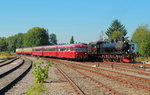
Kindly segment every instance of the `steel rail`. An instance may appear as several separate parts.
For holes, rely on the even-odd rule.
[[[9,64],[18,59],[20,58],[18,57],[16,58],[15,58],[11,60],[9,60],[9,61],[5,63],[1,63],[0,66],[1,67],[2,67]]]
[[[24,60],[20,60],[23,62],[20,62],[20,64],[16,66],[15,67],[10,69],[10,70],[7,71],[2,73],[1,75],[0,73],[0,79],[5,76],[9,74],[17,69],[24,64]]]
[[[119,70],[128,71],[128,72],[132,72],[144,75],[149,76],[150,76],[150,73],[146,72],[141,71],[143,72],[139,71],[137,71],[129,69],[117,67],[114,66],[113,68]],[[107,66],[103,64],[99,64],[102,66],[103,68],[103,66],[108,68],[112,68],[111,66]]]
[[[143,78],[135,76],[122,73],[113,71],[111,71],[100,68],[93,67],[79,64],[75,63],[74,65],[83,66],[88,68],[92,68],[98,70],[104,71],[112,73],[118,74],[129,77],[136,79],[140,81],[150,83],[150,79]]]
[[[83,91],[76,85],[66,73],[61,69],[57,66],[56,67],[58,70],[64,77],[71,85],[77,94],[78,95],[85,95]]]
[[[5,60],[0,61],[0,63],[2,63],[11,59],[16,58],[16,56],[14,57],[10,57],[3,59]]]

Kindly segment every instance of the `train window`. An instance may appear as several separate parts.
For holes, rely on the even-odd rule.
[[[70,51],[70,47],[66,47],[66,51],[69,52]]]
[[[49,51],[49,48],[45,48],[47,49],[44,49],[44,51]]]
[[[133,51],[134,51],[135,47],[134,49],[134,44],[131,44],[130,50]]]
[[[65,47],[62,47],[61,49],[60,47],[60,51],[65,51]]]
[[[92,48],[96,48],[96,45],[92,45]]]
[[[34,51],[42,51],[42,49],[34,49]]]
[[[73,51],[80,52],[87,52],[87,47],[73,47]]]
[[[71,51],[70,47],[64,47],[60,48],[57,50],[62,51],[66,51],[67,52]]]
[[[46,51],[56,51],[56,49],[54,48],[47,48]]]
[[[134,50],[134,47],[132,47],[132,50]]]

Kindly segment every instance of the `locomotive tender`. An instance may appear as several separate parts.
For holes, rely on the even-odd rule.
[[[16,49],[16,53],[19,54],[25,54],[39,56],[51,57],[62,58],[70,59],[81,60],[91,59],[98,60],[105,62],[134,62],[134,60],[136,56],[135,47],[137,46],[133,43],[130,43],[126,41],[124,42],[119,41],[119,42],[112,43],[110,42],[98,41],[96,42],[92,42],[87,45],[88,44],[76,44],[64,45],[46,46],[35,47],[25,48],[20,48]]]

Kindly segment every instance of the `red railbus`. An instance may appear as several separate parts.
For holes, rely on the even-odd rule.
[[[75,59],[76,60],[84,60],[88,58],[88,55],[87,44],[71,44],[69,45],[63,45],[47,46],[42,46],[30,48],[26,48],[16,49],[16,53],[21,54],[28,54],[38,56],[54,57],[59,58]]]
[[[52,57],[57,57],[57,46],[44,46],[43,49],[43,56]]]
[[[83,59],[81,60],[87,59],[88,56],[87,51],[87,45],[83,44],[73,44],[69,45],[61,45],[57,47],[58,51],[57,53],[57,57],[64,58],[77,59],[78,60]]]
[[[32,55],[41,56],[43,56],[43,47],[33,47],[32,50]]]
[[[23,53],[29,55],[33,54],[32,53],[32,47],[28,47],[30,48],[23,48]]]
[[[17,48],[16,51],[17,54],[23,54],[23,48]]]

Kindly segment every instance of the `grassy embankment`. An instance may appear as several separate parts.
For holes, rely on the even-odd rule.
[[[136,61],[139,62],[143,61],[150,62],[150,57],[146,58],[147,57],[138,57],[137,56]]]
[[[0,52],[0,58],[6,58],[12,55],[11,53],[7,52]]]

